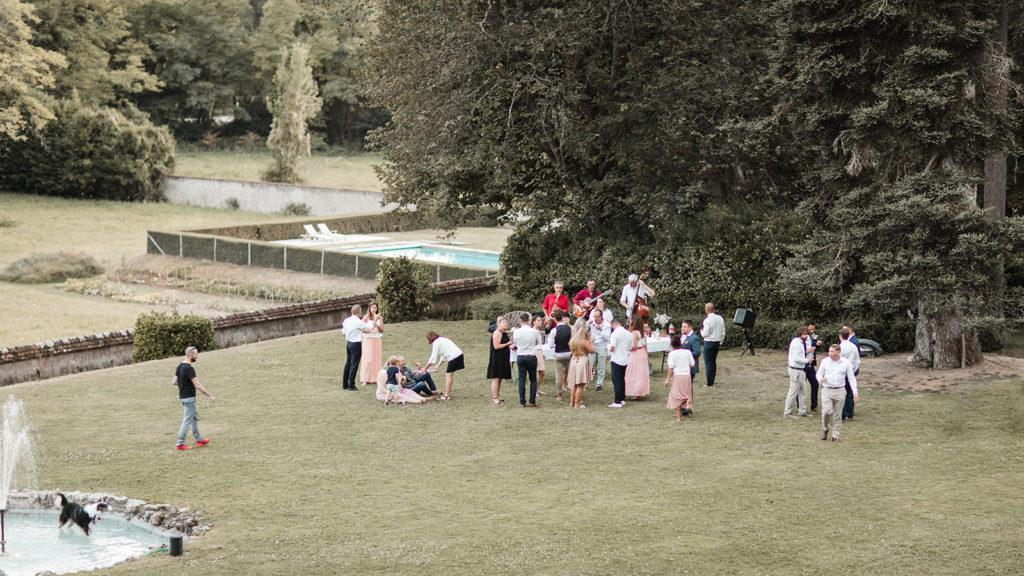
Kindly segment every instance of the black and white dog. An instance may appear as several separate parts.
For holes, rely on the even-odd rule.
[[[83,530],[86,535],[90,535],[90,525],[99,520],[99,513],[107,511],[110,507],[104,502],[99,502],[85,506],[84,507],[74,502],[68,501],[66,497],[61,493],[56,493],[60,498],[61,513],[59,519],[59,528],[63,528],[66,524],[71,523],[76,524]]]

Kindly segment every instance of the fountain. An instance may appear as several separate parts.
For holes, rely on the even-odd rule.
[[[0,554],[6,554],[6,540],[5,525],[8,496],[12,489],[18,487],[27,487],[35,479],[35,461],[29,433],[29,426],[22,402],[11,395],[4,404],[2,412],[2,426],[0,426]]]

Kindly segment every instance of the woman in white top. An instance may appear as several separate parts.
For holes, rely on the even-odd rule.
[[[596,308],[602,311],[602,319],[610,325],[614,317],[613,312],[607,308],[607,304],[603,297],[599,297],[596,301]]]
[[[428,342],[432,345],[431,355],[424,370],[434,373],[442,362],[447,362],[445,377],[445,392],[441,399],[450,401],[454,378],[454,372],[464,369],[464,358],[462,350],[449,339],[438,334],[432,330],[426,335]]]
[[[668,372],[664,383],[667,387],[672,382],[668,397],[667,408],[675,410],[676,421],[681,421],[682,417],[692,414],[693,400],[693,394],[691,374],[691,369],[695,364],[695,359],[688,347],[684,347],[682,337],[678,334],[671,336],[671,345],[672,349],[667,358]]]
[[[364,332],[362,343],[362,353],[361,380],[365,386],[376,384],[379,372],[383,367],[382,335],[383,331],[383,320],[378,305],[375,301],[371,301],[368,306],[368,311],[362,320],[372,329],[368,332]]]

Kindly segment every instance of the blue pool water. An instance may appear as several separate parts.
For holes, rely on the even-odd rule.
[[[58,529],[58,513],[54,511],[19,511],[7,511],[6,518],[7,555],[0,556],[0,572],[9,576],[30,576],[43,572],[62,574],[108,567],[120,562],[149,553],[159,546],[168,544],[168,537],[154,531],[140,521],[128,521],[116,514],[104,514],[101,520],[94,525],[90,536],[86,536],[77,526]]]
[[[353,250],[355,252],[378,255],[388,257],[406,257],[422,261],[459,266],[468,266],[495,271],[499,271],[499,253],[495,252],[471,250],[423,245],[406,245],[394,247],[370,247]]]

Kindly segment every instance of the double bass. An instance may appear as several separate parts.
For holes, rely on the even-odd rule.
[[[637,293],[631,314],[639,317],[644,324],[648,323],[651,317],[651,310],[647,298],[640,296],[640,291],[642,287],[646,287],[644,280],[650,276],[650,266],[644,266],[638,280]]]

